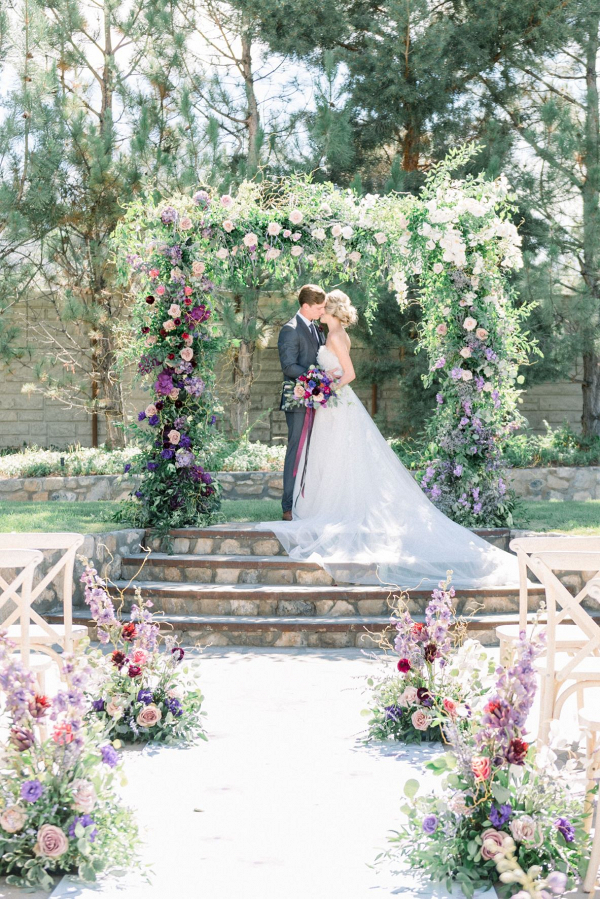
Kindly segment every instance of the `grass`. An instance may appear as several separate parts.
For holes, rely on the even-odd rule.
[[[118,507],[118,502],[0,502],[0,532],[37,532],[70,531],[86,534],[111,531],[121,526],[114,524],[113,516]],[[575,534],[600,535],[600,501],[577,502],[568,501],[564,502],[522,502],[513,527],[541,531],[559,530],[564,533]],[[277,500],[250,500],[224,501],[222,505],[222,520],[227,521],[249,522],[274,520],[281,518],[281,506]]]

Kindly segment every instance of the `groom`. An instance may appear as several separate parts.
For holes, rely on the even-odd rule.
[[[326,293],[322,288],[311,284],[301,287],[298,298],[299,311],[280,331],[278,345],[281,366],[285,380],[293,382],[312,365],[316,364],[318,350],[325,341],[322,331],[317,325],[318,320],[325,311]],[[285,411],[288,428],[288,443],[284,467],[282,508],[283,512],[282,520],[291,521],[295,478],[293,472],[306,412],[305,407]],[[284,393],[279,407],[283,409]]]

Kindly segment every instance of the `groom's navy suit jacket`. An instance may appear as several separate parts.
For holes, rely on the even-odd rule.
[[[324,343],[324,337],[321,331],[318,331],[319,337],[317,341],[311,331],[298,314],[281,329],[278,340],[278,347],[281,366],[285,380],[293,382],[301,375],[305,373],[310,365],[316,364],[319,347]],[[284,406],[284,394],[282,393],[280,408]]]

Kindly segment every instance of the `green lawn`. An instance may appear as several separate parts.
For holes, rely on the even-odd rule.
[[[115,502],[0,502],[0,532],[51,531],[73,531],[81,533],[104,532],[124,526],[115,524],[112,517],[119,505]],[[535,502],[523,503],[515,521],[515,527],[541,531],[557,530],[572,534],[600,534],[600,501],[583,502]],[[278,501],[245,500],[241,501],[224,501],[222,505],[222,520],[227,521],[267,521],[280,518],[281,508]]]

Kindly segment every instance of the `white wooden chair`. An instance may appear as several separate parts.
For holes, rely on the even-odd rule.
[[[600,551],[600,538],[592,537],[548,536],[517,537],[510,542],[510,548],[516,552],[519,566],[519,623],[514,625],[502,625],[495,629],[500,645],[500,660],[504,659],[510,645],[517,642],[521,631],[531,634],[535,626],[528,614],[528,588],[531,583],[528,579],[528,570],[535,572],[529,561],[532,553],[543,551]],[[568,615],[564,609],[557,614],[555,634],[555,645],[557,650],[569,652],[580,648],[586,641],[586,636],[576,624],[563,624]],[[600,599],[600,580],[593,584],[591,580],[588,584],[588,595],[595,599]]]
[[[30,609],[33,579],[36,568],[44,560],[41,551],[21,549],[0,549],[0,610],[10,601],[15,607],[6,620],[19,620],[19,632],[18,651],[12,655],[36,675],[41,691],[45,690],[45,672],[52,666],[52,661],[48,656],[32,652],[30,637]]]
[[[590,595],[589,590],[597,578],[600,567],[600,541],[596,541],[596,550],[584,550],[579,542],[576,549],[544,549],[530,553],[527,565],[538,577],[545,589],[547,616],[545,654],[534,662],[540,675],[540,721],[538,738],[542,743],[547,741],[551,720],[559,718],[565,702],[573,693],[577,693],[578,709],[582,708],[584,690],[591,687],[600,687],[600,627],[581,603]],[[556,572],[568,571],[591,574],[583,588],[574,596],[559,579]],[[581,640],[571,646],[557,643],[559,622],[570,618],[581,633]]]
[[[586,743],[588,770],[585,829],[589,833],[593,824],[594,810],[596,806],[596,823],[589,862],[583,884],[583,891],[587,893],[594,893],[596,881],[600,864],[600,815],[598,811],[598,797],[594,803],[592,791],[600,779],[600,744],[599,740],[600,728],[600,709],[597,702],[593,704],[587,704],[579,711],[579,724],[586,734]]]
[[[29,638],[31,647],[37,651],[48,654],[58,660],[61,656],[53,647],[60,647],[61,651],[72,651],[74,642],[88,636],[87,626],[73,625],[72,614],[73,572],[76,553],[84,540],[83,535],[72,533],[36,533],[14,534],[0,534],[0,550],[26,549],[31,550],[57,550],[62,551],[60,558],[40,581],[31,591],[31,605],[35,602],[49,584],[56,580],[62,574],[57,592],[62,599],[64,624],[49,624],[34,608],[30,608]],[[19,644],[21,625],[16,624],[17,614],[15,610],[4,623],[10,638]],[[5,587],[0,576],[0,587]]]

